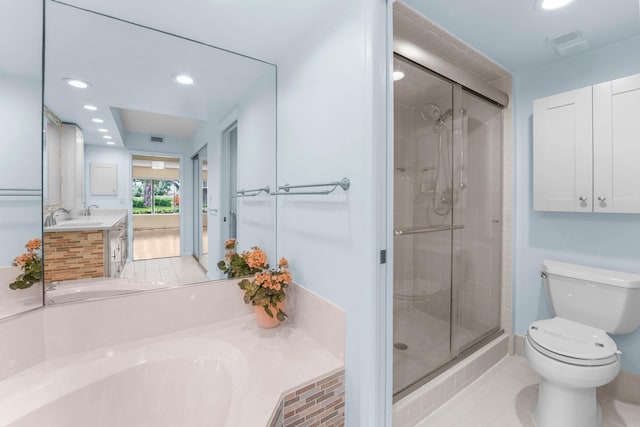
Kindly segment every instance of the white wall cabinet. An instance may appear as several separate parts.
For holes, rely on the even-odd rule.
[[[640,213],[640,127],[638,121],[638,112],[640,108],[640,75],[636,75],[540,99],[534,101],[534,144],[533,148],[534,200],[534,209],[542,211]]]

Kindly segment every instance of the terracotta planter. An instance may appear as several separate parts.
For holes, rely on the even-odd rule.
[[[282,310],[285,304],[281,302],[277,304],[277,308],[271,307],[270,308],[274,316],[275,317],[270,317],[266,312],[263,307],[259,306],[254,306],[254,310],[256,317],[257,324],[262,328],[274,328],[280,325],[281,322],[276,317],[278,308]]]

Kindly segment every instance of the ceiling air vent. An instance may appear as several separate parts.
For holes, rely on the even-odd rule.
[[[582,32],[578,29],[562,34],[552,38],[548,38],[547,41],[555,48],[559,55],[566,56],[588,50],[590,47],[588,40],[584,38]]]
[[[164,141],[164,137],[160,136],[150,136],[150,142],[159,143],[163,143]]]

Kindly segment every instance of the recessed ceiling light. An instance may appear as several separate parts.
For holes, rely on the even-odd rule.
[[[403,79],[405,76],[404,72],[400,71],[394,71],[393,74],[393,80],[396,81]]]
[[[83,108],[84,108],[91,111],[96,111],[97,109],[97,107],[96,106],[87,104],[88,105],[84,105]]]
[[[108,132],[108,129],[100,128],[99,127],[98,131],[104,133]]]
[[[89,87],[89,83],[86,82],[81,80],[68,78],[64,78],[66,79],[62,79],[69,85],[75,88],[85,89]]]
[[[178,83],[185,85],[190,85],[194,84],[194,79],[190,76],[186,74],[179,74],[174,77],[174,80]]]
[[[108,135],[104,135],[103,138],[106,139],[112,139],[112,137]]]
[[[104,120],[99,118],[93,118],[92,121],[96,123],[104,123]]]
[[[565,6],[574,1],[572,0],[537,0],[536,3],[536,7],[545,10],[552,10],[560,8]]]
[[[109,145],[115,145],[115,142],[111,141],[106,141],[106,144]]]

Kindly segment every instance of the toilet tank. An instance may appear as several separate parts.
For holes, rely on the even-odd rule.
[[[631,333],[640,326],[640,274],[635,274],[597,268],[549,260],[544,260],[541,271],[547,293],[554,311],[557,316],[604,330],[609,333],[618,334]]]

